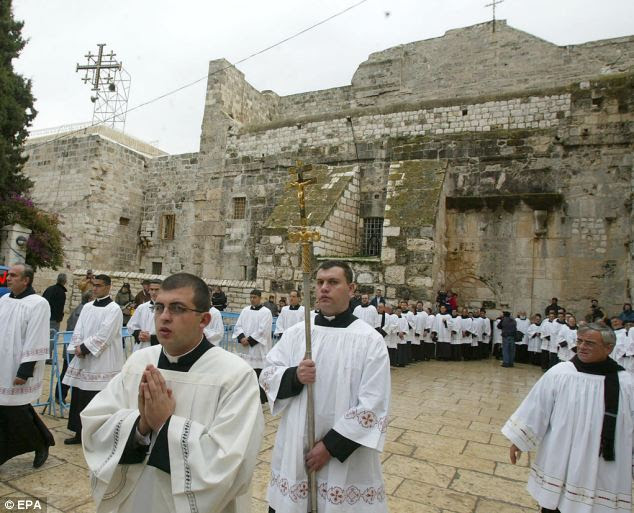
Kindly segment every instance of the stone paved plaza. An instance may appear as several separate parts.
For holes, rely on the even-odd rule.
[[[525,513],[537,511],[537,506],[525,490],[529,462],[525,454],[516,467],[508,462],[508,442],[500,433],[500,428],[542,373],[538,368],[520,364],[513,369],[501,368],[496,360],[481,362],[425,362],[392,371],[392,395],[391,420],[382,460],[390,513]],[[47,497],[50,512],[86,513],[96,511],[91,499],[87,467],[79,446],[63,446],[63,439],[69,435],[63,419],[44,416],[44,420],[54,433],[57,445],[51,448],[50,457],[44,466],[37,470],[32,468],[33,453],[12,459],[0,467],[0,496]],[[266,513],[266,487],[269,475],[269,464],[278,422],[267,411],[265,436],[253,482],[253,513]]]

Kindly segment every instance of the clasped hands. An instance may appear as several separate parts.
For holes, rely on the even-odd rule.
[[[138,400],[138,406],[140,414],[140,418],[138,426],[139,433],[144,436],[153,431],[158,431],[161,427],[175,411],[175,401],[173,397],[172,389],[167,387],[165,380],[159,370],[149,363],[144,370],[139,387]]]

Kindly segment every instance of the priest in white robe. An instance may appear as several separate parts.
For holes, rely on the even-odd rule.
[[[428,314],[424,309],[424,306],[422,302],[417,302],[414,329],[414,337],[413,341],[415,360],[420,361],[424,360],[423,342],[424,340],[424,331],[427,324]]]
[[[326,261],[318,268],[316,292],[320,309],[312,327],[312,360],[304,360],[305,346],[305,327],[299,323],[286,331],[280,341],[267,356],[267,365],[260,377],[260,382],[267,392],[272,413],[282,416],[272,456],[271,473],[267,496],[271,511],[278,513],[306,513],[308,506],[307,468],[316,471],[319,513],[352,512],[387,512],[387,502],[380,460],[387,430],[390,393],[390,375],[388,354],[382,337],[369,325],[353,316],[348,309],[349,300],[354,292],[351,269],[346,262]],[[316,445],[308,448],[306,436],[306,395],[305,384],[313,383],[315,407],[315,423]]]
[[[458,315],[458,310],[454,309],[451,313],[451,319],[449,323],[449,327],[451,335],[451,359],[454,361],[462,361],[462,353],[461,348],[462,344],[461,329],[461,325],[460,318]]]
[[[435,314],[428,310],[428,315],[423,333],[423,357],[424,361],[429,361],[435,357],[435,353],[436,351],[434,335],[432,333],[435,323]]]
[[[154,303],[161,284],[161,280],[154,279],[149,282],[149,290],[150,300],[139,305],[135,310],[127,325],[128,330],[132,333],[134,340],[133,351],[159,344],[156,336],[154,324]]]
[[[447,309],[445,305],[440,305],[440,312],[435,316],[434,325],[432,329],[432,335],[435,335],[436,341],[436,359],[447,361],[451,359],[451,328],[450,330],[451,315],[447,313]]]
[[[528,480],[528,491],[541,507],[543,512],[580,513],[632,513],[632,459],[634,423],[634,386],[631,376],[609,357],[615,343],[613,331],[599,324],[590,324],[578,329],[577,354],[572,360],[553,366],[536,384],[517,410],[503,427],[502,432],[511,442],[510,461],[515,464],[522,451],[537,451]]]
[[[37,468],[42,466],[48,457],[49,447],[55,443],[52,435],[30,404],[40,398],[44,377],[45,361],[49,356],[49,330],[50,306],[46,299],[36,294],[32,286],[34,272],[31,266],[24,264],[15,264],[7,271],[7,284],[11,292],[0,297],[0,346],[2,357],[0,361],[0,465],[14,456],[35,451],[33,467]]]
[[[233,338],[239,342],[238,353],[254,370],[258,378],[259,377],[265,362],[265,358],[272,345],[272,315],[270,310],[261,304],[261,290],[255,289],[250,292],[250,301],[251,305],[243,308],[234,327]],[[265,390],[260,390],[260,396],[262,404],[267,401]]]
[[[539,366],[541,363],[541,348],[542,344],[541,335],[541,325],[542,321],[541,314],[537,313],[532,316],[531,323],[527,329],[529,361],[533,365]]]
[[[474,359],[472,348],[472,325],[473,321],[470,316],[467,308],[463,308],[461,314],[460,319],[461,349],[464,360],[467,361]]]
[[[92,492],[99,513],[120,512],[180,513],[184,512],[245,513],[250,511],[250,484],[262,438],[263,422],[257,381],[251,368],[239,357],[211,344],[204,336],[204,328],[209,322],[210,295],[207,285],[199,278],[190,274],[180,273],[166,278],[155,302],[156,331],[161,344],[132,354],[119,374],[93,400],[82,413],[84,455],[91,474]]]
[[[292,290],[289,294],[289,305],[283,307],[276,321],[275,335],[280,336],[290,327],[300,322],[304,322],[304,306],[300,304],[300,297],[298,291]]]
[[[576,348],[577,332],[578,328],[576,322],[576,318],[572,315],[568,317],[565,325],[561,327],[557,335],[558,355],[559,361],[563,362],[568,361],[574,357]]]
[[[372,328],[376,328],[378,326],[379,322],[377,310],[369,301],[369,297],[366,293],[361,296],[361,304],[355,307],[352,313],[356,317],[360,319],[369,324]]]
[[[396,366],[397,360],[397,340],[398,336],[397,331],[397,321],[398,317],[392,313],[392,307],[391,305],[379,302],[377,307],[380,319],[380,327],[376,329],[383,337],[388,351],[390,366]]]
[[[482,326],[481,336],[481,340],[479,344],[480,353],[482,358],[489,358],[491,351],[491,336],[492,334],[491,321],[486,315],[486,309],[480,309],[480,317],[482,320],[481,328]]]
[[[211,317],[210,321],[204,329],[205,338],[212,344],[216,346],[220,345],[224,337],[225,332],[225,328],[221,312],[215,306],[210,306],[209,313]]]
[[[520,311],[515,319],[517,330],[521,335],[521,339],[516,339],[516,355],[515,360],[519,363],[529,363],[528,350],[528,337],[527,332],[531,322],[527,317],[525,311]]]
[[[75,432],[74,436],[63,441],[67,445],[80,444],[82,427],[80,414],[97,393],[105,388],[110,380],[120,372],[125,359],[121,336],[123,318],[120,306],[110,298],[111,278],[102,274],[94,277],[92,281],[94,300],[83,307],[68,347],[68,353],[76,355],[69,364],[63,383],[72,387],[71,403],[69,412],[68,429]]]

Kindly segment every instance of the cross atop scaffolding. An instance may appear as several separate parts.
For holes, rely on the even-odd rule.
[[[497,31],[496,30],[496,17],[495,13],[497,5],[502,3],[505,1],[503,0],[492,0],[492,2],[488,4],[485,5],[485,7],[492,7],[492,19],[493,23],[492,28],[493,26],[493,32]]]
[[[105,53],[104,48],[107,44],[98,44],[98,50],[95,55],[89,51],[84,57],[88,60],[84,65],[76,64],[76,72],[84,71],[85,75],[80,79],[85,83],[90,83],[95,94],[89,97],[94,105],[93,116],[93,124],[105,124],[124,131],[131,78],[120,62],[115,59],[116,55],[114,52]]]

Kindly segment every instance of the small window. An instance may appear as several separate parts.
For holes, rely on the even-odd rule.
[[[363,242],[362,251],[363,256],[380,256],[381,252],[382,238],[383,218],[377,217],[364,218]]]
[[[128,226],[130,221],[130,219],[125,217],[120,217],[119,220],[119,224],[123,226]]]
[[[175,232],[175,214],[163,214],[161,218],[161,224],[160,229],[161,239],[170,240],[174,240]]]
[[[162,262],[152,262],[152,274],[157,275],[162,275]]]
[[[246,197],[234,197],[233,200],[233,211],[234,215],[233,216],[234,219],[245,219],[246,213]]]

